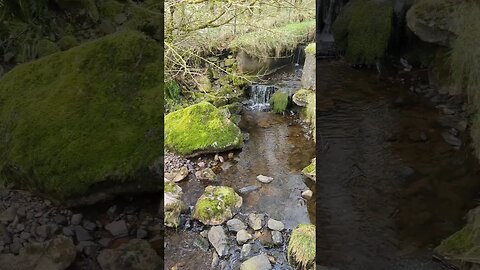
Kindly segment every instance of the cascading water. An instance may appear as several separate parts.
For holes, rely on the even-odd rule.
[[[255,110],[264,111],[269,109],[270,107],[269,101],[271,97],[275,92],[276,91],[276,87],[271,85],[253,85],[251,86],[250,87],[250,98],[247,105],[251,110]]]

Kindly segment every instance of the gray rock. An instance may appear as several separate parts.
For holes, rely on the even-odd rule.
[[[79,225],[81,222],[83,218],[83,215],[81,214],[74,214],[73,216],[72,214],[71,220],[71,224],[74,225]]]
[[[227,222],[227,226],[229,231],[232,231],[237,232],[241,230],[245,229],[248,227],[240,220],[235,218],[228,221]]]
[[[254,191],[258,189],[260,187],[253,185],[245,187],[239,189],[238,192],[239,193],[242,195],[244,195]]]
[[[245,229],[241,229],[243,230],[238,231],[236,237],[237,242],[239,245],[243,245],[244,244],[251,239],[252,239],[252,235],[248,233]]]
[[[222,257],[227,254],[228,250],[228,240],[222,226],[214,226],[209,230],[208,235],[208,239],[217,252],[220,257]]]
[[[272,269],[272,267],[268,258],[266,254],[261,254],[256,256],[249,259],[241,264],[240,269],[241,270],[268,270]]]
[[[118,220],[120,221],[115,221],[106,225],[105,228],[107,230],[114,236],[124,236],[128,235],[128,230],[126,222],[123,220]]]
[[[270,218],[267,223],[268,228],[275,231],[282,231],[284,228],[284,224],[280,221],[278,221],[274,219]]]
[[[278,231],[272,231],[272,239],[274,244],[277,245],[281,245],[283,241],[283,239],[282,234]]]
[[[133,239],[126,243],[115,249],[106,249],[102,250],[97,258],[97,260],[102,270],[159,270],[161,265],[163,265],[162,259],[150,245],[147,241],[138,239]]]
[[[90,221],[86,220],[83,221],[83,226],[86,230],[90,231],[94,231],[97,227],[96,224]]]
[[[269,183],[273,181],[273,178],[271,177],[266,176],[262,175],[258,175],[257,178],[257,180],[261,182],[267,184],[265,183]]]
[[[209,248],[209,244],[208,240],[201,236],[196,236],[193,242],[193,245],[197,247],[206,252]]]
[[[17,256],[10,254],[4,254],[0,255],[0,265],[2,269],[17,270],[41,270],[45,269],[52,270],[63,270],[68,268],[74,260],[76,256],[76,251],[73,242],[69,237],[59,236],[56,238],[44,243],[34,243],[20,250],[20,254]]]
[[[75,227],[75,235],[77,239],[78,242],[85,241],[89,241],[93,239],[92,237],[87,230],[85,230],[82,226],[78,225],[76,226]]]
[[[252,251],[252,244],[247,244],[249,243],[242,245],[241,254],[241,259],[245,259],[245,258],[249,257]]]
[[[251,213],[248,217],[248,223],[251,228],[255,230],[260,230],[262,227],[262,223],[264,216],[263,214],[258,214]]]

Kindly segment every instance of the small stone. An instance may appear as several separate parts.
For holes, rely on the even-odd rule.
[[[80,212],[80,214],[76,214],[72,215],[71,220],[71,224],[74,225],[79,225],[81,222],[83,218],[83,216]]]
[[[88,241],[92,240],[92,237],[87,230],[85,230],[82,226],[78,225],[76,226],[75,227],[75,234],[78,242],[84,241]]]
[[[197,164],[200,168],[204,168],[205,166],[205,162],[201,161],[202,162],[198,162]]]
[[[282,244],[283,240],[282,238],[282,234],[278,231],[272,231],[272,238],[273,242],[275,245],[279,245]]]
[[[214,159],[215,161],[219,161],[219,155],[217,154],[215,154]]]
[[[15,241],[10,245],[10,249],[11,253],[18,254],[21,248],[23,247],[21,242],[19,241]]]
[[[198,236],[194,239],[193,244],[193,245],[199,248],[203,251],[207,252],[209,248],[209,244],[208,240],[201,236]]]
[[[204,230],[200,232],[200,235],[205,238],[209,237],[208,236],[208,230]]]
[[[20,238],[24,240],[26,240],[30,238],[31,236],[31,234],[26,232],[22,232],[20,235]]]
[[[309,190],[305,190],[304,193],[303,191],[301,195],[303,198],[308,200],[312,198],[313,194],[313,192],[312,191],[308,189]]]
[[[219,160],[222,164],[224,161],[224,160],[223,156],[219,156]]]
[[[117,210],[117,206],[115,205],[111,206],[107,211],[107,215],[112,216],[114,216]]]
[[[261,254],[256,256],[249,259],[241,264],[240,269],[241,270],[268,270],[272,269],[269,259],[266,254]]]
[[[237,243],[241,245],[242,245],[251,239],[252,239],[252,235],[248,233],[245,229],[241,229],[243,230],[238,231],[236,237]]]
[[[242,245],[241,254],[241,259],[243,259],[249,257],[251,253],[252,249],[252,244],[247,244],[249,243]]]
[[[270,218],[267,223],[268,228],[275,231],[282,231],[284,228],[284,224],[280,221],[275,220]]]
[[[75,235],[75,234],[71,228],[67,227],[63,227],[62,232],[65,236],[69,236],[70,237]]]
[[[229,153],[228,155],[228,159],[233,159],[234,157],[234,153]]]
[[[250,186],[244,187],[239,189],[238,192],[239,193],[243,195],[247,194],[258,189],[259,187],[252,185]]]
[[[183,180],[188,176],[189,172],[188,168],[185,166],[182,167],[178,169],[174,169],[172,172],[166,173],[165,172],[164,177],[170,181],[177,182],[179,182]]]
[[[227,222],[227,226],[229,231],[233,231],[238,232],[238,231],[246,229],[248,227],[240,220],[235,218],[228,221]]]
[[[248,222],[250,227],[255,230],[260,230],[262,227],[262,223],[264,216],[263,214],[258,214],[251,213],[248,217]]]
[[[63,225],[67,225],[68,221],[66,217],[63,215],[58,214],[54,216],[54,221],[56,224]]]
[[[90,231],[94,231],[97,227],[96,224],[90,221],[86,220],[83,221],[83,226],[86,230]]]
[[[115,221],[106,225],[105,228],[107,230],[114,236],[127,236],[128,234],[128,230],[126,222],[123,220],[118,220],[120,221]]]
[[[271,177],[266,176],[262,175],[258,175],[257,178],[257,180],[263,183],[269,183],[273,181],[273,178]]]
[[[98,242],[101,246],[105,247],[105,248],[109,246],[111,242],[111,238],[103,238],[98,241]]]
[[[208,239],[215,249],[220,257],[222,257],[227,254],[228,250],[228,240],[222,226],[214,226],[209,230],[208,235]]]

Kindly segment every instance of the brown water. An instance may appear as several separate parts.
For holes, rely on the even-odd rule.
[[[296,120],[295,116],[274,114],[270,112],[244,111],[239,126],[243,132],[249,133],[249,138],[242,150],[235,153],[235,159],[224,162],[214,185],[223,185],[232,187],[236,190],[249,186],[258,186],[257,190],[243,195],[243,204],[239,214],[244,215],[254,212],[266,214],[270,217],[284,222],[286,228],[291,229],[301,223],[315,223],[315,200],[305,201],[300,194],[308,188],[315,192],[315,184],[301,174],[301,170],[308,165],[315,154],[315,145],[312,139],[306,137],[306,130]],[[177,231],[167,229],[165,243],[165,270],[175,266],[179,269],[210,269],[213,250],[203,251],[194,245],[195,238],[204,227],[195,222],[192,227],[181,228]],[[202,193],[205,187],[210,184],[191,179],[180,183],[184,193],[184,199],[187,205],[193,206]],[[286,69],[274,75],[270,82],[282,88],[293,87],[299,87],[300,81],[299,73],[291,69]],[[269,254],[276,254],[285,263],[285,244],[282,248],[264,250]],[[230,256],[226,269],[238,269],[240,262],[237,256]],[[261,174],[275,178],[270,184],[262,184],[255,178]],[[277,264],[274,269],[287,269],[285,265]]]
[[[432,250],[441,240],[460,228],[467,211],[475,206],[480,188],[479,166],[468,147],[455,150],[442,139],[441,133],[444,129],[435,122],[442,116],[430,103],[408,91],[411,84],[422,83],[423,76],[385,79],[381,79],[374,72],[354,70],[342,62],[326,62],[316,62],[319,76],[317,111],[317,138],[318,142],[317,163],[317,260],[320,265],[342,269],[442,269],[442,265],[431,260]],[[416,140],[422,133],[428,138],[425,142]],[[468,134],[461,134],[461,139],[467,140]],[[395,102],[400,98],[404,101],[400,104]]]

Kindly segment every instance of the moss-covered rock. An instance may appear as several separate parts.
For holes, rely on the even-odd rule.
[[[38,57],[43,57],[57,52],[61,50],[59,48],[55,43],[51,41],[46,39],[43,39],[39,41],[36,46],[37,50]]]
[[[62,50],[67,50],[78,45],[79,45],[79,43],[75,36],[67,35],[69,36],[62,37],[57,43],[58,47]]]
[[[269,103],[272,107],[272,110],[277,113],[282,113],[287,109],[289,101],[289,97],[288,93],[279,92],[275,92],[272,96],[269,102]]]
[[[315,225],[309,224],[300,224],[293,230],[288,245],[288,255],[290,264],[300,267],[300,269],[315,269],[316,241],[316,230]]]
[[[180,214],[186,207],[185,203],[182,200],[183,193],[181,188],[173,182],[168,180],[169,179],[164,178],[164,222],[165,226],[172,227],[178,227],[180,220]]]
[[[302,89],[297,90],[292,97],[293,102],[298,106],[305,107],[301,113],[301,117],[305,122],[309,123],[311,127],[311,132],[316,140],[316,92],[312,90]]]
[[[344,52],[347,59],[354,64],[374,65],[377,60],[383,58],[387,50],[392,30],[392,25],[393,9],[390,1],[362,0],[352,0],[346,6],[334,23],[333,30],[337,47]]]
[[[310,164],[302,170],[302,173],[306,176],[313,180],[314,181],[316,181],[316,158],[314,158]]]
[[[223,186],[209,186],[205,188],[203,195],[196,202],[193,218],[198,220],[207,225],[220,225],[233,217],[233,212],[237,209],[241,207],[243,199],[231,188]]]
[[[237,149],[243,147],[243,139],[240,129],[226,117],[224,113],[208,102],[202,102],[171,113],[165,117],[165,147],[170,150],[182,155],[189,156],[193,156],[206,153],[213,153],[227,151],[233,149]]]
[[[25,188],[30,188],[58,199],[70,199],[97,191],[111,193],[125,192],[127,188],[134,190],[160,190],[162,185],[153,168],[163,153],[162,126],[163,122],[162,105],[163,62],[161,46],[141,33],[135,32],[124,32],[102,38],[95,41],[18,66],[2,77],[0,83],[0,180]]]

